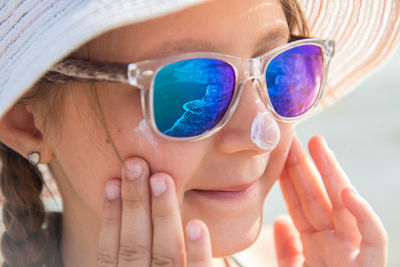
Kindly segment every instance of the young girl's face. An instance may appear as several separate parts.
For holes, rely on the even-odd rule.
[[[167,172],[174,178],[184,224],[194,217],[204,221],[209,228],[215,256],[227,255],[248,247],[256,238],[262,223],[262,210],[265,197],[279,175],[284,163],[292,135],[292,124],[275,122],[266,107],[261,101],[255,85],[250,81],[245,84],[238,106],[229,122],[216,134],[200,141],[181,143],[167,141],[156,137],[143,119],[139,91],[127,85],[106,83],[95,84],[107,131],[95,117],[97,116],[86,93],[92,85],[81,83],[69,84],[65,86],[64,112],[61,138],[49,142],[54,152],[54,158],[51,165],[63,195],[65,219],[76,222],[75,227],[93,230],[98,226],[106,182],[113,178],[121,177],[121,164],[114,149],[113,144],[123,160],[133,156],[140,157],[147,161],[152,172]],[[279,0],[261,1],[226,0],[209,2],[174,14],[118,29],[101,36],[73,54],[74,57],[87,58],[93,60],[129,63],[140,60],[168,56],[187,52],[202,51],[217,52],[247,58],[255,57],[288,42],[288,26]],[[245,193],[213,194],[199,193],[199,190],[222,190],[235,191],[253,182],[257,182]],[[259,144],[263,141],[272,141],[268,148]]]

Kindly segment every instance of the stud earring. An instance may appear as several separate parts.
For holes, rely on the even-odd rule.
[[[39,164],[40,160],[40,153],[38,152],[32,151],[28,153],[28,160],[32,165],[36,165]]]

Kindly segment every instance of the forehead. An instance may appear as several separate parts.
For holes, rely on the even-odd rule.
[[[286,19],[279,0],[269,0],[265,1],[255,0],[214,0],[171,14],[151,20],[119,28],[101,36],[92,41],[87,46],[91,60],[116,61],[126,63],[151,58],[166,56],[179,53],[201,51],[220,52],[245,57],[251,57],[258,53],[271,49],[286,41],[288,37],[288,29]],[[77,57],[87,57],[77,51]]]

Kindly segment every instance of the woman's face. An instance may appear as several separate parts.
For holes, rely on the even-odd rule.
[[[258,95],[256,86],[250,81],[245,84],[238,106],[229,122],[216,134],[200,141],[185,143],[168,142],[153,135],[143,118],[139,91],[127,85],[106,83],[95,84],[109,136],[100,121],[94,119],[96,115],[86,93],[91,85],[82,83],[68,84],[65,88],[64,113],[61,138],[51,144],[55,156],[51,164],[63,197],[65,218],[88,224],[100,219],[106,181],[121,176],[121,164],[113,147],[113,143],[122,160],[136,155],[148,161],[152,173],[160,171],[167,172],[174,178],[184,225],[190,219],[199,218],[208,225],[213,245],[214,256],[218,257],[234,253],[247,247],[255,241],[262,223],[262,210],[265,197],[279,175],[284,163],[292,135],[292,124],[278,123],[278,127],[271,126],[270,114]],[[129,63],[140,60],[196,51],[218,52],[246,58],[255,57],[287,42],[288,28],[279,0],[254,0],[250,1],[234,0],[213,1],[167,16],[118,29],[101,36],[76,52],[72,56],[94,60]],[[227,189],[247,184],[257,181],[250,193],[237,197],[225,198],[211,197],[196,193],[195,189],[206,190]],[[260,123],[262,135],[268,139],[280,133],[280,138],[274,145],[274,149],[264,149],[251,140],[251,132],[257,114],[265,123]]]

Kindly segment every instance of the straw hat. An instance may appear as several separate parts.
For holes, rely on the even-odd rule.
[[[163,15],[204,1],[202,0],[71,0],[55,1],[25,0],[18,1],[10,0],[3,0],[0,5],[0,116],[54,64],[87,41],[111,29]],[[394,50],[399,41],[400,25],[400,0],[369,0],[365,1],[353,0],[300,0],[310,27],[312,36],[336,40],[336,54],[331,65],[326,94],[321,101],[326,105],[341,97],[357,85],[361,80],[384,62]]]

